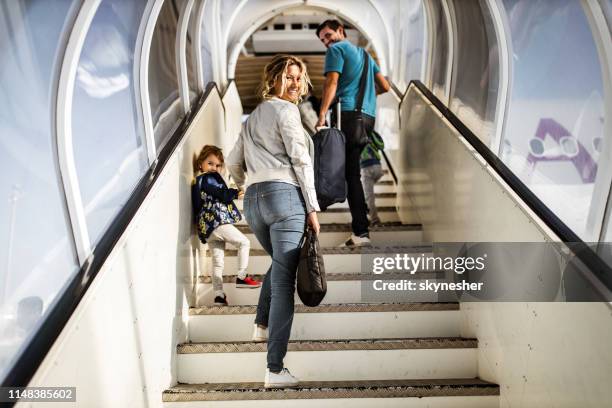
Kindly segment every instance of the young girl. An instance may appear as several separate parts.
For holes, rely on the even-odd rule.
[[[235,246],[238,250],[238,271],[236,281],[236,288],[257,288],[262,285],[248,276],[246,271],[248,264],[250,241],[233,224],[241,220],[241,215],[233,202],[238,196],[239,191],[228,187],[219,172],[223,168],[224,160],[221,148],[207,144],[201,151],[197,159],[197,169],[203,173],[196,177],[192,192],[194,211],[196,215],[196,225],[199,237],[202,243],[207,243],[212,254],[213,273],[212,278],[215,297],[214,301],[215,305],[227,305],[227,298],[223,290],[223,278],[225,242],[227,242]]]

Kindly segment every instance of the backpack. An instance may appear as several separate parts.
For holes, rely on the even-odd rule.
[[[372,130],[373,131],[368,132],[368,142],[361,152],[360,159],[362,161],[368,161],[372,160],[381,161],[381,152],[385,147],[383,138],[376,131]]]
[[[345,201],[347,196],[347,191],[345,171],[345,147],[346,141],[344,133],[335,128],[325,128],[320,130],[313,136],[314,150],[314,165],[315,187],[317,195],[317,200],[322,211],[332,204]]]

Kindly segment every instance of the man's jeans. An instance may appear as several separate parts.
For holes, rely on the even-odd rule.
[[[368,225],[367,212],[368,212],[361,180],[360,157],[363,146],[355,146],[350,143],[352,135],[355,130],[355,123],[349,120],[346,116],[341,116],[341,129],[346,136],[347,143],[346,146],[346,155],[345,172],[348,192],[347,199],[352,218],[352,228],[354,235],[359,236],[368,233]],[[364,116],[364,121],[367,131],[374,129],[375,118],[368,116]]]
[[[294,297],[297,267],[299,262],[300,244],[304,233],[306,213],[300,188],[284,182],[262,182],[249,186],[244,197],[244,213],[249,226],[266,252],[272,256],[272,263],[264,279],[261,289],[255,321],[256,324],[267,326],[269,330],[267,362],[267,367],[275,373],[283,369],[283,360],[286,354],[294,313]]]

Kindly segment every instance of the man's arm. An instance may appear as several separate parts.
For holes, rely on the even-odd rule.
[[[379,72],[375,75],[376,84],[378,85],[376,88],[376,93],[379,94],[387,92],[390,90],[390,85],[384,76]]]
[[[338,86],[339,72],[331,71],[326,74],[326,79],[324,85],[322,99],[319,114],[319,118],[317,123],[315,127],[319,127],[325,125],[325,118],[326,114],[332,103],[336,95],[337,87]]]

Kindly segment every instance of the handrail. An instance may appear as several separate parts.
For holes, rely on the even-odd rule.
[[[230,87],[230,86],[235,80],[234,78],[230,78],[227,82],[222,94],[221,93],[221,98],[223,99],[227,93]]]
[[[62,292],[49,307],[40,326],[31,336],[28,342],[22,346],[13,361],[11,367],[2,382],[2,387],[23,387],[27,386],[77,307],[101,269],[125,230],[137,213],[146,197],[165,167],[176,148],[185,135],[186,131],[200,109],[213,90],[217,88],[216,83],[212,82],[206,86],[205,91],[189,114],[185,116],[164,147],[155,161],[143,176],[123,208],[117,215],[94,249],[91,255],[64,288]]]
[[[387,80],[390,85],[391,89],[401,101],[403,97],[402,91],[401,93],[400,89],[394,84],[396,83],[392,82],[388,77]]]
[[[412,79],[400,104],[404,101],[409,89],[413,85],[431,102],[459,133],[467,143],[471,145],[486,161],[489,167],[495,171],[510,187],[519,197],[564,243],[571,244],[571,250],[594,274],[607,288],[612,290],[612,268],[577,235],[523,183],[472,131],[420,81]]]
[[[392,164],[384,149],[382,151],[383,157],[386,163],[392,177],[396,185],[398,184],[398,179]],[[389,76],[385,77],[391,88],[391,92],[393,92],[401,101],[403,97],[402,93],[392,80],[388,77]],[[399,112],[399,107],[398,110]]]

